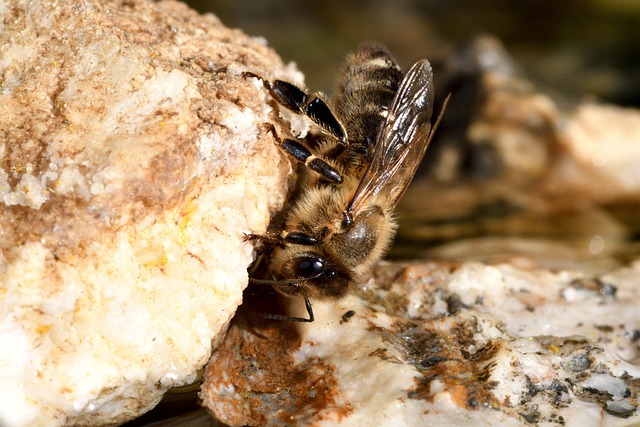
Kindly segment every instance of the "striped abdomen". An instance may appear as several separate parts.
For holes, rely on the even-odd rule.
[[[379,129],[399,87],[403,74],[392,55],[382,46],[375,44],[365,44],[357,52],[349,56],[343,69],[333,101],[336,114],[342,122],[347,132],[349,147],[345,153],[344,163],[351,167],[366,164],[371,153]]]

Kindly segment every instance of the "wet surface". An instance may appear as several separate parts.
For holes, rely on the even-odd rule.
[[[640,221],[636,215],[640,210],[640,202],[629,203],[586,210],[566,211],[542,214],[505,209],[498,206],[456,217],[444,218],[432,218],[407,215],[400,217],[400,227],[396,242],[388,258],[398,260],[407,259],[411,257],[425,259],[445,259],[461,261],[479,261],[491,263],[512,261],[520,258],[548,268],[571,268],[593,273],[602,273],[635,260],[640,252]]]

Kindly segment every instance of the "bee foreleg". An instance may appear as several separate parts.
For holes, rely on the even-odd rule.
[[[286,243],[296,244],[300,245],[311,246],[318,244],[318,240],[311,236],[305,233],[297,231],[290,231],[292,232],[283,231],[281,236]]]
[[[279,235],[273,234],[267,234],[263,235],[251,233],[244,233],[244,237],[243,241],[253,241],[266,242],[272,244],[276,244],[281,243],[281,239]]]
[[[339,140],[341,144],[347,145],[347,137],[345,129],[325,101],[323,101],[318,93],[309,94],[304,91],[293,84],[282,80],[276,80],[272,83],[251,72],[243,72],[243,77],[255,78],[259,79],[275,100],[282,105],[295,113],[307,116],[318,126]]]
[[[261,235],[250,233],[245,233],[244,238],[245,241],[257,240],[274,244],[284,245],[287,244],[294,244],[310,246],[316,245],[319,242],[315,238],[305,233],[298,231],[284,231],[279,234],[271,234]]]
[[[309,315],[309,318],[297,317],[285,315],[263,312],[257,312],[257,314],[266,319],[273,320],[282,321],[305,322],[310,323],[316,321],[310,303],[308,299],[306,299],[307,307],[307,311]]]
[[[309,322],[313,322],[315,319],[312,307],[308,297],[305,296],[305,304],[307,312],[309,316],[309,319],[304,319],[304,321]]]

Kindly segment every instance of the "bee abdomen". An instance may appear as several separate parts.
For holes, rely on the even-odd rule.
[[[390,107],[403,76],[402,71],[391,54],[383,47],[374,43],[361,46],[357,52],[349,56],[343,70],[334,101],[337,112],[346,128],[351,143],[371,143],[375,138],[377,131],[385,116],[386,112]]]

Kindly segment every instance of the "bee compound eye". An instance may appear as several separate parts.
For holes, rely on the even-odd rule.
[[[303,278],[311,278],[319,275],[323,273],[325,268],[325,261],[322,257],[318,256],[306,256],[298,258],[295,270],[297,276]]]

